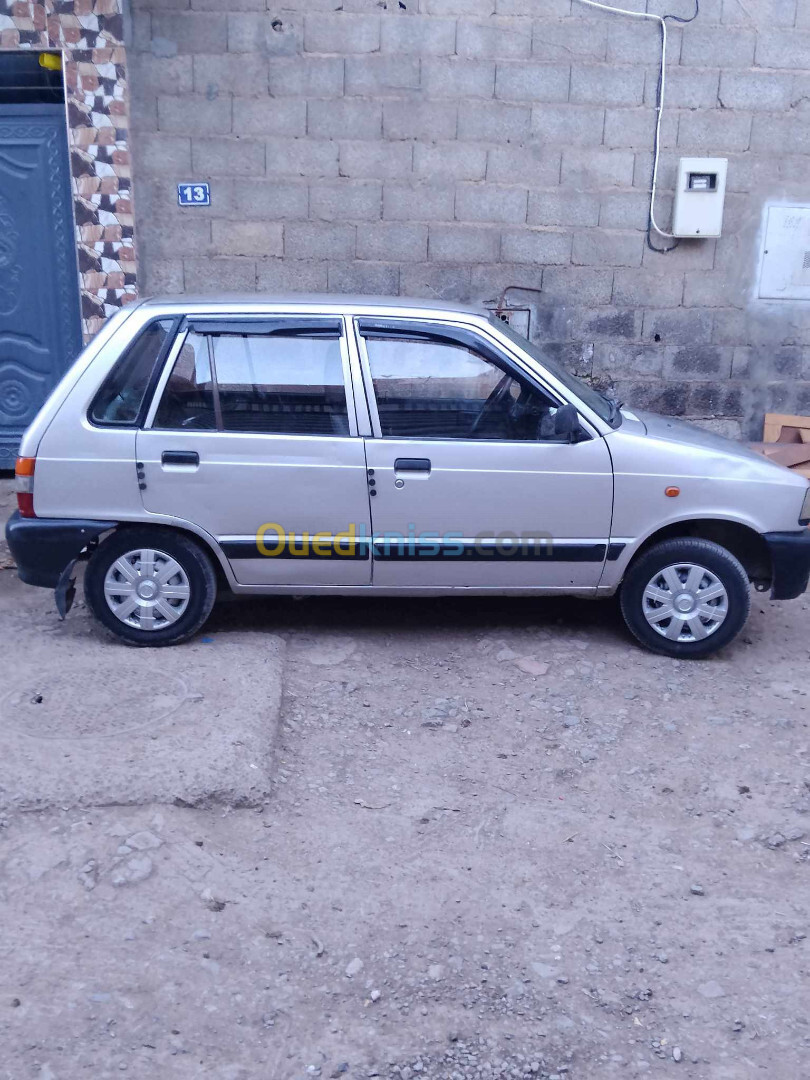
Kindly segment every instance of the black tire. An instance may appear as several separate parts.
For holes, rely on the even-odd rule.
[[[636,560],[627,571],[620,593],[620,603],[623,617],[630,631],[641,644],[652,651],[667,656],[685,659],[698,659],[710,656],[728,645],[744,627],[750,610],[750,585],[745,569],[734,555],[719,544],[701,539],[685,538],[664,541],[653,546]],[[679,564],[689,564],[706,569],[716,577],[726,590],[727,613],[723,622],[706,637],[698,640],[670,640],[654,629],[644,614],[644,592],[658,573]],[[669,619],[663,625],[672,625]]]
[[[133,527],[117,531],[101,544],[89,560],[84,577],[84,590],[86,602],[95,616],[104,626],[127,644],[135,646],[162,646],[173,645],[188,639],[198,631],[208,618],[216,597],[216,578],[211,559],[205,550],[196,542],[182,533],[170,529]],[[188,598],[186,607],[176,621],[151,630],[138,628],[123,621],[112,610],[105,596],[105,578],[116,560],[129,553],[141,549],[151,549],[168,556],[179,564],[188,582]]]

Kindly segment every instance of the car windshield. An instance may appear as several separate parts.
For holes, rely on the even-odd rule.
[[[560,382],[602,419],[614,427],[620,426],[622,419],[619,404],[611,400],[566,370],[545,351],[543,346],[530,341],[515,331],[503,320],[493,316],[489,321],[517,347],[530,356],[545,368]]]

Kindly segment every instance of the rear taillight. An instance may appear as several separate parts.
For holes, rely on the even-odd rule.
[[[34,478],[36,459],[27,457],[17,457],[15,471],[18,508],[22,517],[31,518],[35,517],[33,498],[34,486]]]

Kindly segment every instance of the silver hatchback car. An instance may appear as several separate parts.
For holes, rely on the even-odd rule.
[[[23,437],[17,471],[19,509],[7,524],[7,536],[23,582],[53,588],[63,618],[73,600],[75,562],[88,559],[83,583],[88,604],[100,621],[131,645],[165,645],[185,640],[205,623],[219,587],[242,593],[435,595],[453,593],[609,596],[619,592],[626,625],[640,642],[658,653],[685,658],[706,656],[730,642],[744,625],[750,606],[750,583],[782,600],[804,593],[810,574],[810,489],[808,481],[729,441],[677,421],[622,408],[558,366],[544,350],[485,313],[417,300],[301,296],[266,300],[151,300],[131,307],[112,318],[64,377]]]

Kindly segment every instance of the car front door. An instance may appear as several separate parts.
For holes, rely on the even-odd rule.
[[[566,403],[474,329],[414,321],[361,318],[354,321],[374,436],[365,443],[373,496],[371,500],[375,587],[595,590],[608,554],[613,494],[612,462],[603,437],[585,425],[574,442],[562,434],[557,412]]]
[[[344,321],[335,317],[276,316],[264,319],[189,319],[180,331],[170,355],[143,430],[137,435],[137,455],[141,471],[143,504],[150,513],[193,523],[215,538],[229,560],[238,583],[249,585],[369,585],[372,567],[367,543],[355,543],[356,529],[367,523],[369,502],[363,441],[357,434]]]

